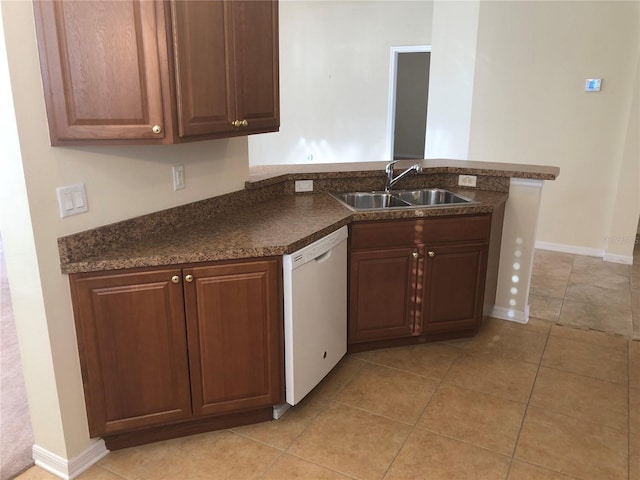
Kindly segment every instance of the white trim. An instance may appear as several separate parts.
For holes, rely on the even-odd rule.
[[[633,265],[633,256],[614,254],[604,253],[603,258],[604,261],[629,265]]]
[[[291,405],[287,403],[281,403],[283,404],[274,405],[273,408],[273,419],[277,420],[282,417],[287,410],[291,407]]]
[[[542,188],[544,184],[544,180],[533,179],[517,178],[513,178],[513,176],[510,180],[510,185],[526,186],[533,187]]]
[[[431,45],[419,45],[417,46],[394,46],[390,47],[389,88],[388,114],[387,125],[387,131],[386,148],[387,158],[384,160],[393,160],[393,154],[394,144],[393,144],[395,125],[395,105],[396,93],[397,61],[399,53],[426,52],[431,52]]]
[[[572,254],[588,256],[601,258],[607,262],[624,264],[629,265],[633,265],[633,256],[606,253],[604,249],[600,249],[585,247],[554,243],[550,242],[536,241],[535,246],[536,249],[553,251]]]
[[[535,241],[535,249],[547,250],[559,252],[603,258],[604,256],[604,250],[600,249],[584,247],[540,241]]]
[[[529,317],[529,305],[527,305],[524,311],[515,310],[497,306],[493,306],[490,311],[489,316],[500,319],[505,320],[511,321],[524,324],[528,323]]]
[[[398,156],[401,159],[412,159],[419,160],[424,159],[424,156],[422,156],[414,154],[409,154],[399,153]]]
[[[53,453],[37,445],[32,446],[32,455],[36,465],[43,469],[64,480],[71,480],[77,477],[96,463],[109,453],[103,440],[99,438],[78,455],[68,460]]]

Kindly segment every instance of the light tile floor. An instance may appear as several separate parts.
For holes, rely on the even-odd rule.
[[[347,356],[303,402],[288,411],[281,420],[162,442],[113,452],[80,476],[80,480],[321,479],[503,479],[516,480],[539,479],[640,480],[640,342],[629,340],[633,331],[633,316],[639,314],[640,268],[601,263],[591,258],[537,251],[532,288],[532,312],[538,316],[525,325],[488,318],[475,338],[376,351]],[[56,480],[54,476],[34,466],[18,478],[22,480]]]
[[[546,251],[536,249],[530,291],[530,312],[531,316],[548,320],[567,325],[622,335],[628,338],[640,339],[640,244],[634,250],[634,264],[630,266],[602,261],[598,258]]]

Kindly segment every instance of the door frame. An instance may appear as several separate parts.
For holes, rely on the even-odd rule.
[[[386,160],[393,160],[394,141],[395,119],[397,77],[398,57],[399,53],[419,53],[432,51],[431,45],[412,45],[408,46],[390,46],[389,91],[387,129],[386,156]]]

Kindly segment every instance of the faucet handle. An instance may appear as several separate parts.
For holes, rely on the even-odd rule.
[[[393,169],[393,165],[397,163],[398,163],[399,160],[395,160],[388,163],[385,168],[385,171],[388,175]]]

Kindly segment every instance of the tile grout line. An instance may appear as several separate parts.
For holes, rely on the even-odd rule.
[[[529,410],[531,400],[536,384],[540,370],[542,366],[542,360],[546,351],[547,346],[549,342],[549,338],[551,337],[551,329],[549,329],[545,343],[531,387],[528,398],[526,404],[525,410],[522,418],[516,439],[511,455],[511,459],[507,473],[507,478],[509,478],[513,464],[514,460],[516,460],[515,454],[517,450],[520,440],[525,421],[527,417]]]
[[[627,340],[627,415],[628,419],[627,430],[627,476],[628,480],[632,480],[631,477],[631,460],[632,456],[631,447],[631,367],[631,340]]]
[[[398,450],[389,464],[382,476],[382,480],[386,478],[389,472],[392,467],[411,436],[416,430],[418,423],[431,403],[434,397],[440,388],[449,372],[453,366],[464,355],[460,355],[452,360],[442,378],[438,380],[438,384],[433,393],[425,405],[420,412],[416,420],[407,436],[400,446]]]

